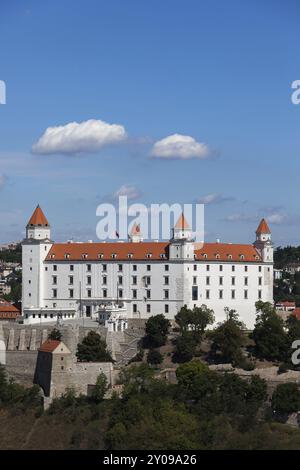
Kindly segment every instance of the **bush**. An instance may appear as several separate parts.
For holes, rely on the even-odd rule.
[[[162,363],[163,359],[163,357],[161,353],[158,350],[152,349],[148,352],[147,359],[147,363],[154,365],[158,365]]]
[[[48,339],[52,340],[56,340],[61,341],[62,337],[62,333],[56,328],[54,328],[50,333],[48,336]]]
[[[176,345],[173,357],[173,361],[175,362],[182,363],[187,362],[193,359],[195,352],[197,344],[197,342],[194,336],[191,332],[185,332],[182,336],[178,336],[176,340]]]
[[[296,411],[300,410],[300,392],[296,383],[285,383],[277,386],[272,396],[272,408],[276,413],[283,414],[289,414]]]

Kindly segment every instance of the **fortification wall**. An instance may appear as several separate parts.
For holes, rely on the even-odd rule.
[[[51,389],[50,396],[53,398],[61,395],[66,392],[66,388],[73,388],[78,393],[87,394],[89,384],[90,385],[95,385],[97,378],[101,373],[105,374],[109,386],[114,383],[113,364],[109,362],[101,363],[103,362],[95,363],[78,363],[74,362],[71,367],[66,370],[61,370],[59,361],[53,361],[52,365],[51,384]]]

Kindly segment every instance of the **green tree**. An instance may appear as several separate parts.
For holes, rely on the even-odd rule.
[[[103,399],[106,392],[108,388],[108,384],[107,379],[104,373],[102,372],[97,378],[95,386],[93,388],[91,395],[91,399],[96,403],[100,403]]]
[[[197,341],[192,333],[193,332],[185,331],[182,335],[177,337],[176,340],[175,351],[174,349],[173,360],[175,362],[182,363],[190,361],[194,356],[196,349],[197,345]]]
[[[284,330],[284,322],[276,313],[273,306],[268,302],[260,301],[256,303],[257,316],[255,326],[252,335],[252,337],[255,343],[255,352],[258,357],[263,359],[284,361],[287,357],[288,349],[288,338],[286,333]]]
[[[78,361],[85,362],[114,362],[110,354],[107,350],[106,346],[106,342],[102,339],[100,335],[94,331],[90,331],[84,338],[81,343],[78,344],[76,354]]]
[[[62,337],[62,333],[56,328],[55,328],[49,333],[48,338],[48,339],[53,340],[61,341]]]
[[[276,413],[283,414],[288,414],[300,410],[300,392],[296,383],[284,383],[278,385],[275,390],[272,396],[272,408]]]
[[[157,350],[156,349],[152,349],[148,352],[147,357],[147,363],[154,365],[158,365],[162,363],[163,359],[163,357],[161,353]]]
[[[203,337],[204,332],[208,325],[212,324],[214,321],[214,317],[213,310],[209,308],[204,304],[199,307],[194,307],[192,310],[187,308],[187,306],[182,307],[181,309],[175,317],[175,319],[180,328],[182,335],[189,330],[194,332],[196,338],[199,340]]]
[[[151,317],[147,321],[145,327],[145,334],[146,332],[145,340],[146,346],[153,348],[163,346],[166,342],[167,336],[170,326],[170,322],[166,319],[164,315],[159,314]]]
[[[220,324],[215,330],[210,333],[212,340],[211,350],[213,354],[224,362],[230,362],[237,366],[242,359],[242,353],[241,348],[244,343],[243,327],[244,328],[243,323],[239,321],[239,317],[235,310],[229,310],[227,320]]]

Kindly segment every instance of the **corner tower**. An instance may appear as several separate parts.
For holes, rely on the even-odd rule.
[[[170,241],[169,254],[170,259],[193,260],[194,258],[194,245],[192,237],[192,231],[184,216],[183,212],[175,224],[173,231],[173,235]]]
[[[26,226],[26,237],[22,243],[22,312],[26,319],[26,309],[29,315],[31,309],[39,309],[44,307],[45,274],[44,261],[53,243],[50,239],[50,226],[47,219],[39,205],[38,205],[34,211]]]
[[[259,251],[262,257],[263,262],[268,262],[273,263],[273,245],[271,235],[271,231],[264,217],[260,222],[257,228],[256,233],[256,240],[254,243],[255,248]]]

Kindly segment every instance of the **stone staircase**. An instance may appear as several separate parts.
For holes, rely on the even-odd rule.
[[[115,355],[116,365],[121,367],[126,365],[138,352],[138,344],[140,340],[144,335],[144,331],[139,329],[132,329],[130,330],[125,330],[123,333],[123,340],[119,344],[119,350],[115,351]]]

